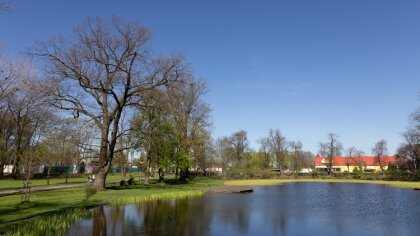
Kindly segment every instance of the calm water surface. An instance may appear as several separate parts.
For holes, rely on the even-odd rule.
[[[392,188],[382,185],[335,183],[291,183],[286,185],[263,187],[256,187],[254,193],[246,194],[207,194],[201,197],[178,200],[168,200],[117,207],[105,206],[99,207],[93,210],[93,218],[81,220],[72,226],[66,235],[216,235],[389,235],[420,235],[420,192],[409,189]]]

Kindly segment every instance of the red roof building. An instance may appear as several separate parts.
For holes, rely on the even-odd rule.
[[[374,156],[361,156],[359,157],[336,157],[332,158],[332,167],[333,171],[338,172],[353,172],[354,168],[361,169],[367,172],[376,172],[388,169],[388,166],[391,165],[400,166],[406,162],[406,158],[395,156],[380,156],[382,157]],[[327,157],[317,156],[314,158],[315,168],[318,171],[327,171],[331,159]]]

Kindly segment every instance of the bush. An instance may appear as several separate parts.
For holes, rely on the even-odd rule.
[[[85,187],[85,192],[86,196],[85,200],[87,201],[88,199],[97,193],[97,189],[94,187],[87,187],[86,189]]]
[[[125,186],[126,185],[126,181],[125,180],[121,180],[120,182],[120,186]]]
[[[135,179],[132,177],[130,177],[128,181],[128,185],[132,185],[135,184]]]
[[[272,172],[269,170],[262,170],[261,173],[261,177],[264,179],[268,179],[272,177]]]
[[[410,172],[399,170],[394,169],[390,169],[385,172],[385,179],[388,180],[408,181],[420,181],[420,171]]]

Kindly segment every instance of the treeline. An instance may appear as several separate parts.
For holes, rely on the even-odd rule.
[[[313,159],[314,155],[310,152],[303,150],[301,141],[289,141],[281,133],[279,129],[274,130],[270,129],[267,136],[259,140],[259,149],[256,151],[251,149],[247,136],[247,132],[243,130],[236,132],[228,137],[221,137],[215,142],[216,158],[220,164],[223,173],[233,177],[269,177],[277,172],[279,174],[297,172],[303,168],[308,168],[313,167]]]
[[[407,159],[404,162],[403,167],[400,171],[407,171],[414,172],[420,170],[420,109],[416,109],[410,116],[409,124],[405,132],[402,133],[403,141],[398,148],[395,155]],[[319,144],[319,154],[327,159],[326,160],[327,171],[330,176],[332,174],[333,158],[342,156],[344,150],[343,145],[339,140],[338,135],[331,133],[327,135],[327,141]],[[371,150],[372,154],[376,157],[376,160],[382,172],[385,171],[385,165],[383,158],[388,155],[387,140],[382,139],[375,143]],[[355,147],[346,148],[346,155],[350,161],[356,162],[360,161],[355,157],[365,156],[365,152]],[[365,164],[361,163],[357,163],[361,171]],[[397,170],[391,170],[394,172]]]
[[[99,189],[104,189],[106,177],[112,165],[124,167],[128,164],[128,156],[141,157],[137,162],[147,170],[158,166],[163,180],[163,170],[172,166],[179,174],[180,181],[185,181],[194,156],[198,159],[207,154],[207,144],[210,137],[209,106],[202,99],[207,90],[206,82],[194,78],[189,65],[181,55],[164,56],[153,53],[150,46],[150,30],[138,23],[123,21],[115,17],[109,20],[97,18],[89,18],[68,37],[61,35],[37,42],[25,52],[30,58],[23,61],[16,61],[2,57],[0,67],[0,103],[1,107],[0,168],[2,176],[6,165],[13,165],[13,177],[17,178],[23,175],[28,179],[33,175],[34,169],[42,165],[48,166],[48,174],[52,165],[70,166],[74,164],[79,165],[82,159],[95,158],[98,169],[94,184]],[[30,59],[35,59],[40,63],[36,67]]]
[[[313,166],[313,154],[304,150],[301,142],[289,140],[281,134],[280,130],[269,130],[267,136],[260,139],[258,150],[251,150],[246,131],[239,131],[231,135],[213,140],[211,136],[210,106],[203,100],[208,88],[206,82],[195,77],[190,66],[182,55],[174,54],[167,56],[154,53],[150,45],[151,33],[149,29],[135,22],[122,21],[117,16],[111,19],[89,18],[68,36],[59,35],[44,41],[38,41],[26,51],[27,59],[13,60],[2,56],[0,62],[0,176],[4,175],[5,166],[13,166],[12,177],[18,178],[23,176],[28,182],[36,167],[47,166],[47,179],[52,166],[62,166],[65,174],[70,172],[64,169],[75,164],[78,171],[88,159],[94,160],[97,173],[94,184],[97,189],[104,189],[106,177],[112,166],[120,166],[123,176],[127,165],[139,165],[146,171],[145,183],[153,171],[157,170],[160,181],[164,180],[165,173],[172,170],[180,181],[187,181],[192,170],[204,174],[221,169],[224,174],[234,176],[246,175],[250,177],[267,176],[276,171],[281,174]],[[409,159],[413,169],[420,169],[419,112],[413,114],[412,123],[404,134],[404,142],[397,152]],[[332,133],[327,142],[320,145],[320,154],[329,157],[341,155],[342,146]],[[380,156],[386,152],[386,142],[379,141],[374,152]],[[362,155],[361,151],[350,147],[350,155]]]

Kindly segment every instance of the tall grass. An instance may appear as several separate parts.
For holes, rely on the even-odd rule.
[[[197,190],[191,190],[189,191],[184,191],[168,192],[156,193],[148,195],[138,196],[136,196],[121,198],[109,201],[109,204],[113,206],[131,204],[145,202],[159,200],[175,199],[179,199],[191,197],[196,197],[204,195],[203,191]]]
[[[24,224],[22,223],[12,226],[10,226],[4,234],[8,236],[39,236],[37,235],[50,236],[63,235],[70,227],[74,223],[81,218],[91,217],[92,213],[86,209],[73,209],[61,213],[53,214],[49,215],[41,216],[33,220],[29,221]]]

